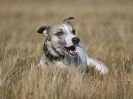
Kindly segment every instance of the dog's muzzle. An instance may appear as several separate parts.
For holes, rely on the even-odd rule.
[[[76,48],[75,46],[79,44],[80,40],[78,37],[74,37],[73,39],[72,37],[72,41],[73,45],[68,47],[64,47],[64,52],[69,55],[72,56],[73,56],[77,55]]]

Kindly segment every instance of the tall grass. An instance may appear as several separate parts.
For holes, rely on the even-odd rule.
[[[8,1],[10,0],[1,0],[0,3],[0,99],[132,99],[133,97],[133,48],[132,44],[133,40],[133,11],[132,13],[133,6],[133,2],[130,0],[125,1],[123,0],[85,0],[63,1],[57,0],[53,1],[33,0],[26,0],[22,1],[18,0]],[[109,74],[103,76],[99,76],[96,72],[93,76],[90,74],[84,78],[82,74],[76,69],[72,68],[60,68],[51,65],[50,67],[43,69],[38,68],[37,65],[39,59],[42,53],[42,47],[44,39],[43,36],[36,33],[37,28],[42,25],[50,25],[58,23],[67,16],[73,16],[77,18],[73,23],[76,29],[76,34],[81,38],[81,42],[85,45],[86,50],[91,57],[98,59],[102,61],[108,66],[110,70]]]

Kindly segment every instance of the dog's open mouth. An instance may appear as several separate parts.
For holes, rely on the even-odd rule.
[[[71,46],[69,47],[64,47],[64,51],[68,54],[73,56],[76,55],[77,55],[77,54],[75,46]]]

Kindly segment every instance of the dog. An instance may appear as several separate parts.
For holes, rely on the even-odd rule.
[[[80,39],[76,36],[75,32],[76,32],[72,25],[72,24],[71,20],[76,18],[73,17],[67,17],[59,24],[51,26],[41,26],[37,31],[37,33],[42,34],[46,37],[43,47],[44,53],[40,60],[39,66],[47,67],[49,64],[50,63],[56,64],[59,65],[66,67],[71,66],[75,66],[79,67],[82,73],[87,73],[89,69],[89,67],[93,66],[100,74],[106,74],[110,71],[109,70],[106,65],[99,61],[89,57],[86,52],[83,46],[83,44],[81,44]]]

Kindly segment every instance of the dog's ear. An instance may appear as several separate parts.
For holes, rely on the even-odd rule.
[[[43,35],[48,36],[48,31],[50,27],[51,26],[44,26],[40,27],[37,31],[37,33],[41,34],[45,34]]]
[[[63,23],[67,23],[71,24],[70,20],[75,19],[74,17],[68,17],[64,19],[63,22]]]

